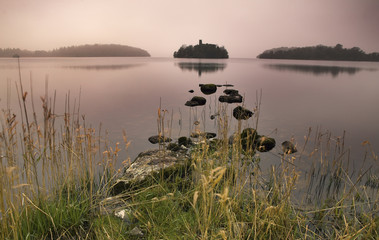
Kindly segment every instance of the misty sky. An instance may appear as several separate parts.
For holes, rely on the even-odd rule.
[[[199,39],[226,47],[231,57],[255,57],[265,50],[276,47],[311,46],[321,44],[334,47],[338,42],[348,48],[357,46],[366,52],[379,52],[379,0],[216,0],[69,0],[0,0],[0,48],[18,48],[32,50],[50,50],[64,46],[100,43],[105,44],[115,43],[143,48],[154,57],[170,57],[183,44],[192,45],[197,44]]]

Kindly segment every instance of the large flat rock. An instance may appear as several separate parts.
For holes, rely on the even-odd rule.
[[[167,173],[184,170],[190,165],[190,158],[188,154],[180,152],[175,152],[168,150],[162,150],[156,149],[154,150],[150,150],[140,153],[130,167],[126,169],[124,173],[116,182],[114,189],[115,193],[119,193],[126,190],[134,185],[139,185],[141,184],[150,177],[158,173]]]

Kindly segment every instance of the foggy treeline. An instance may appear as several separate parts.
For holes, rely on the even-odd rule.
[[[0,57],[149,57],[150,55],[148,52],[142,49],[123,45],[111,44],[96,44],[92,45],[85,45],[77,46],[63,47],[50,51],[36,50],[38,51],[23,50],[16,48],[12,48],[0,49]]]
[[[280,48],[268,50],[257,56],[257,58],[268,59],[289,59],[312,60],[331,60],[354,61],[379,61],[379,53],[378,52],[367,54],[362,50],[358,47],[354,47],[350,49],[345,48],[340,44],[338,44],[334,47],[330,47],[321,45],[309,47],[293,48]]]

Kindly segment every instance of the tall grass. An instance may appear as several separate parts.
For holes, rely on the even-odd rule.
[[[40,97],[41,105],[41,111],[36,110],[34,103],[33,90],[26,91],[20,74],[20,80],[14,85],[19,97],[19,110],[14,112],[11,108],[3,109],[0,118],[1,127],[0,136],[0,239],[55,239],[59,238],[70,239],[76,236],[85,236],[90,228],[90,215],[96,213],[97,202],[108,195],[111,179],[115,174],[115,161],[120,150],[118,146],[112,148],[106,139],[101,138],[94,128],[86,126],[85,117],[80,115],[80,100],[72,105],[70,93],[66,94],[64,114],[59,114],[55,112],[56,94],[51,97],[48,93],[48,84],[46,80],[45,95]]]

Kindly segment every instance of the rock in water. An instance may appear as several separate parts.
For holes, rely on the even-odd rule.
[[[221,102],[234,103],[241,103],[243,99],[243,97],[239,94],[238,90],[232,89],[225,89],[224,92],[227,95],[223,95],[219,97],[219,101]]]
[[[239,91],[234,89],[225,89],[223,92],[227,95],[238,95],[239,93]]]
[[[183,146],[187,148],[191,146],[192,145],[192,141],[191,139],[184,136],[180,137],[178,140],[178,144],[179,146]]]
[[[267,136],[262,136],[258,138],[257,143],[257,150],[260,152],[267,152],[271,150],[275,147],[276,143],[274,138],[266,137]]]
[[[153,144],[168,142],[171,142],[172,140],[171,138],[157,135],[153,136],[152,136],[148,138],[149,142]]]
[[[246,120],[253,116],[253,112],[247,109],[240,106],[236,106],[238,107],[234,108],[233,112],[233,116],[238,120]]]
[[[209,95],[215,93],[217,90],[217,86],[214,84],[201,84],[200,88],[201,92],[205,94],[205,95]]]
[[[206,99],[202,97],[198,96],[194,96],[191,100],[186,102],[185,105],[186,106],[192,107],[196,106],[200,106],[205,105],[206,101]]]
[[[239,94],[235,95],[223,95],[219,97],[219,101],[221,102],[232,103],[242,103],[243,99],[244,98],[240,95]]]
[[[282,149],[284,154],[291,154],[297,152],[297,150],[295,146],[292,142],[288,141],[284,141],[282,144]]]

